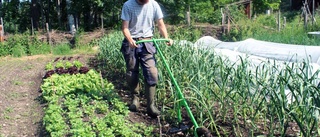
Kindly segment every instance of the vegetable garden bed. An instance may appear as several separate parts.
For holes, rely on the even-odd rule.
[[[46,69],[47,73],[44,77],[41,87],[42,95],[47,104],[43,121],[46,130],[50,136],[88,136],[86,137],[95,136],[109,136],[150,136],[153,129],[152,127],[147,127],[142,124],[132,124],[126,119],[129,112],[126,104],[121,101],[117,93],[115,93],[113,84],[102,78],[101,74],[94,70],[83,66],[81,62],[55,59],[55,60],[47,64]]]
[[[252,69],[250,60],[246,58],[238,58],[237,63],[232,62],[226,58],[212,52],[197,49],[187,44],[169,46],[161,46],[163,52],[183,92],[200,126],[208,127],[215,136],[316,136],[320,134],[319,121],[319,89],[314,81],[319,80],[317,71],[314,75],[310,75],[310,67],[307,62],[299,64],[290,63],[286,64],[281,64],[283,68],[271,61],[264,62]],[[121,33],[115,32],[100,40],[100,58],[103,63],[100,67],[105,70],[107,70],[106,75],[111,76],[125,73],[125,64],[119,51],[119,47],[123,37]],[[167,121],[171,124],[176,122],[175,104],[178,99],[174,97],[175,92],[168,73],[166,72],[163,64],[158,61],[159,79],[157,98],[157,103],[161,108],[163,121]]]

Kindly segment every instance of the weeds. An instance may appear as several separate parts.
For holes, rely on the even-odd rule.
[[[58,45],[53,48],[53,54],[58,55],[66,55],[71,53],[71,51],[70,46],[66,44],[61,44],[63,45]]]
[[[281,31],[278,31],[277,14],[267,15],[262,15],[255,18],[251,20],[245,19],[238,21],[236,27],[232,27],[229,33],[223,35],[222,40],[227,41],[239,41],[244,40],[248,38],[252,38],[260,40],[273,42],[290,44],[309,45],[320,45],[320,39],[315,37],[310,37],[307,33],[311,31],[316,31],[320,28],[316,25],[307,24],[310,26],[307,29],[305,28],[301,18],[298,13],[293,13],[289,14],[284,12],[281,17],[282,23],[284,17],[288,18],[286,24],[281,23]],[[320,19],[318,16],[316,20]]]
[[[88,43],[85,43],[81,41],[82,33],[77,34],[75,38],[74,43],[71,44],[67,43],[58,43],[53,45],[49,45],[46,41],[42,41],[40,38],[39,40],[37,35],[33,36],[29,36],[29,34],[27,33],[23,33],[21,34],[16,34],[11,36],[5,41],[0,43],[0,57],[9,55],[15,57],[29,56],[34,55],[45,54],[49,54],[51,53],[57,55],[66,55],[76,53],[95,53],[92,49],[93,46],[97,44],[96,40],[94,40]]]

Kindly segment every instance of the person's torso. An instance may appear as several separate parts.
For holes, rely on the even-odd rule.
[[[142,5],[138,4],[136,0],[129,0],[127,4],[128,4],[129,12],[130,19],[131,18],[129,22],[129,30],[133,38],[145,37],[149,37],[153,36],[154,22],[158,17],[156,16],[160,14],[156,12],[162,12],[156,7],[159,7],[157,2],[153,1],[155,0],[151,0],[146,4]]]

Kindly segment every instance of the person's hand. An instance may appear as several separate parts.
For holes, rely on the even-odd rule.
[[[129,46],[132,48],[137,48],[139,46],[136,45],[136,41],[134,40],[130,42],[129,41]]]
[[[173,40],[171,39],[170,38],[168,42],[165,43],[169,46],[171,46],[173,44]]]

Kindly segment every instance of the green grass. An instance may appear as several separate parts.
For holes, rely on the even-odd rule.
[[[23,82],[18,80],[13,80],[12,83],[14,85],[19,86],[23,84]]]
[[[8,107],[4,110],[3,114],[3,118],[9,120],[7,119],[11,119],[10,114],[11,113],[14,111],[12,107]]]
[[[75,54],[93,54],[97,53],[97,49],[94,49],[97,47],[93,47],[90,45],[85,45],[83,46],[74,47],[76,48],[72,49],[72,53]]]

